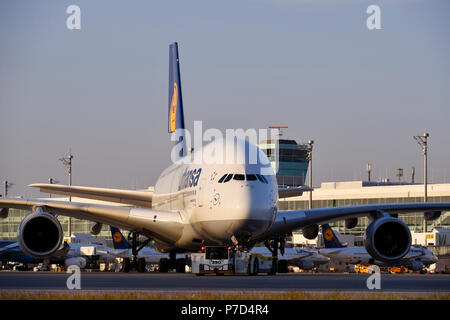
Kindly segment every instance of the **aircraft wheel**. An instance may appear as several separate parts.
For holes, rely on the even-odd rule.
[[[122,267],[122,272],[124,272],[128,273],[130,271],[131,263],[129,258],[125,258],[124,260],[123,258]]]
[[[160,273],[167,273],[169,269],[169,260],[167,258],[163,258],[161,259],[160,260],[160,265],[159,269]]]
[[[247,267],[248,273],[248,275],[251,276],[255,274],[251,272],[251,259],[248,263],[248,269]]]
[[[137,262],[137,271],[142,273],[146,271],[146,263],[145,258],[139,258]]]
[[[253,264],[253,275],[257,275],[259,272],[259,263],[258,258],[255,258]]]
[[[281,273],[286,273],[288,272],[288,268],[287,261],[285,260],[279,260],[278,263],[278,272]]]
[[[176,273],[185,273],[185,259],[181,258],[176,260]]]

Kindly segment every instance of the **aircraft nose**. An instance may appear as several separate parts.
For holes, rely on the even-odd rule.
[[[230,213],[237,222],[235,225],[237,233],[248,233],[254,235],[263,233],[272,224],[276,210],[276,202],[268,196],[264,196],[264,194],[253,188],[247,186],[242,188],[241,188],[236,192],[235,197],[228,199],[226,207],[230,208]]]
[[[249,187],[245,188],[241,188],[238,193],[237,200],[236,198],[231,200],[231,205],[236,209],[236,213],[240,216],[236,218],[251,220],[272,220],[273,210],[275,205],[275,201],[268,196]]]
[[[267,231],[274,221],[276,210],[277,192],[276,185],[274,186],[257,181],[244,181],[235,180],[217,186],[209,193],[207,198],[203,199],[196,216],[196,228],[200,230],[216,241],[229,241],[233,236],[240,240],[257,237]]]

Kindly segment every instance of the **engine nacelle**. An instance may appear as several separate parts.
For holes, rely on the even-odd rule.
[[[319,226],[316,224],[312,225],[310,225],[303,228],[302,231],[304,237],[310,240],[311,240],[315,239],[318,235],[319,230]]]
[[[413,271],[418,271],[422,270],[424,265],[423,264],[422,262],[417,260],[413,260],[406,264],[405,267]]]
[[[364,244],[366,249],[371,256],[376,259],[388,263],[393,263],[398,261],[409,252],[411,244],[411,235],[408,226],[400,220],[392,217],[384,217],[377,219],[370,224],[366,230],[364,240]]]
[[[0,208],[0,218],[4,219],[8,217],[9,209],[7,208]]]
[[[78,266],[80,268],[85,268],[86,266],[86,259],[82,257],[73,257],[65,259],[65,266],[68,267],[72,265]]]
[[[310,260],[302,260],[298,263],[298,267],[301,269],[306,270],[312,270],[314,266],[314,263]]]
[[[101,231],[103,225],[101,224],[103,223],[93,222],[92,221],[90,232],[94,235],[98,235]]]
[[[427,221],[433,221],[437,219],[441,216],[441,211],[431,211],[429,212],[425,212],[424,215],[424,219]]]
[[[24,252],[26,254],[39,259],[47,258],[51,256],[60,248],[63,238],[63,233],[62,228],[57,218],[50,214],[45,212],[36,212],[29,215],[23,220],[19,226],[17,236],[18,242],[21,248]]]
[[[350,218],[345,220],[345,227],[348,229],[352,229],[357,226],[358,222],[358,218]]]

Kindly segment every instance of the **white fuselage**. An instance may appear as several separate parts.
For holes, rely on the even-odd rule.
[[[165,241],[156,240],[158,248],[186,250],[197,250],[203,245],[218,245],[229,242],[231,238],[251,240],[263,234],[271,225],[275,219],[278,196],[278,189],[275,177],[266,156],[260,149],[246,141],[235,144],[235,140],[224,139],[212,142],[194,153],[194,159],[201,155],[199,163],[185,164],[180,161],[172,165],[163,171],[156,184],[152,201],[152,210],[162,210],[178,211],[183,226],[182,230],[168,230],[172,238]],[[256,148],[260,160],[254,164],[249,164],[249,147]],[[215,163],[209,163],[203,159],[218,152],[223,151],[222,163],[216,159]],[[233,144],[235,158],[231,161],[225,161],[225,154],[230,151],[230,144]],[[218,182],[226,174],[240,175],[227,181]],[[253,178],[257,175],[264,174],[266,182]],[[249,175],[249,179],[237,180],[243,175]],[[243,159],[242,163],[238,163],[237,159]]]
[[[315,265],[319,265],[327,263],[331,260],[330,259],[318,253],[317,249],[311,249],[289,248],[285,248],[283,256],[279,250],[278,255],[278,260],[286,260],[291,263],[295,265],[299,262],[303,260],[307,260],[311,261]],[[257,253],[268,256],[273,254],[266,248],[262,247],[255,247],[249,252],[253,253]]]
[[[334,248],[320,249],[319,253],[328,257],[333,260],[343,263],[348,264],[371,264],[384,265],[384,263],[380,261],[374,261],[373,257],[367,252],[365,248],[361,247],[351,247],[349,248],[345,247],[343,248]],[[436,256],[430,251],[424,248],[411,248],[409,252],[405,256],[401,261],[411,261],[416,260],[421,262],[425,265],[429,265],[437,262]]]
[[[113,262],[115,259],[117,257],[109,253],[112,249],[104,245],[100,244],[87,244],[71,243],[69,249],[65,258],[82,257],[85,255],[81,252],[81,248],[85,248],[89,247],[97,249],[96,250],[96,255],[99,256],[99,261],[107,263]]]

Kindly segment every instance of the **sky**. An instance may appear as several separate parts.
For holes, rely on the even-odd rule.
[[[0,180],[15,183],[9,191],[10,196],[42,196],[37,190],[27,187],[29,183],[47,182],[50,177],[67,184],[67,170],[59,160],[71,150],[73,156],[73,185],[134,189],[154,185],[161,171],[170,164],[171,145],[167,129],[168,87],[168,45],[176,40],[179,44],[185,121],[188,128],[192,128],[194,120],[203,120],[203,128],[266,128],[271,125],[289,126],[283,136],[302,142],[314,139],[314,187],[325,181],[345,181],[366,179],[365,164],[372,163],[372,180],[395,179],[396,168],[404,168],[406,180],[410,180],[411,167],[416,167],[416,182],[423,181],[423,155],[413,136],[429,131],[429,183],[450,182],[450,23],[448,17],[450,2],[445,0],[342,0],[288,0],[174,1],[0,0]],[[74,4],[81,9],[81,30],[71,30],[66,27],[67,7]],[[366,25],[368,5],[380,6],[381,30],[369,30]]]

